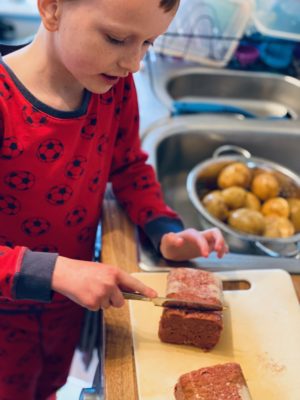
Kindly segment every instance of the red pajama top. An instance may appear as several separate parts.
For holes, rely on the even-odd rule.
[[[56,110],[37,100],[21,83],[9,68],[2,62],[0,66],[0,292],[0,300],[5,302],[14,299],[26,299],[46,301],[51,300],[51,278],[57,254],[71,258],[92,260],[97,226],[101,216],[101,206],[107,182],[111,182],[116,196],[134,223],[142,227],[157,247],[163,233],[180,231],[184,228],[176,213],[165,205],[152,167],[146,164],[147,155],[140,149],[138,107],[135,88],[132,76],[122,80],[105,94],[97,95],[86,91],[79,110],[69,112]]]

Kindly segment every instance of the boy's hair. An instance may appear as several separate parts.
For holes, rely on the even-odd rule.
[[[180,0],[161,0],[160,3],[160,7],[161,7],[167,12],[171,11],[174,7],[179,5]]]

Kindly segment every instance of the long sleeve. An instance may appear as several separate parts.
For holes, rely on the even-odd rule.
[[[146,163],[148,155],[141,148],[141,144],[139,134],[139,128],[138,109],[136,93],[134,83],[131,76],[125,83],[124,90],[125,96],[123,97],[122,108],[120,111],[120,121],[111,171],[110,177],[115,195],[134,223],[140,226],[145,232],[152,242],[154,246],[158,249],[162,235],[168,232],[178,232],[183,230],[183,225],[178,215],[170,208],[164,202],[160,185],[156,178],[155,172],[152,166]]]
[[[12,248],[4,246],[0,246],[0,295],[9,300],[19,299],[20,300],[33,300],[49,302],[52,298],[51,279],[57,256],[57,254],[53,253],[32,252],[25,247],[19,246]]]
[[[57,255],[56,253],[43,253],[30,251],[26,246],[14,246],[6,240],[5,233],[0,231],[0,296],[8,300],[20,299],[25,300],[50,301],[52,298],[51,279]],[[0,192],[0,217],[8,208],[13,206],[13,202],[9,203],[12,198]],[[9,113],[2,102],[2,110],[0,110],[0,151],[3,143],[5,123],[4,125],[4,114]],[[0,155],[5,158],[5,154]]]
[[[0,246],[0,284],[1,296],[2,296],[8,299],[13,299],[13,294],[14,278],[16,274],[20,271],[23,257],[24,253],[26,249],[23,247],[15,247],[13,250],[9,247],[4,246]]]

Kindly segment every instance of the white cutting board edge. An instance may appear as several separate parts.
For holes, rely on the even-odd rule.
[[[300,308],[290,275],[286,271],[279,269],[271,270],[247,270],[216,273],[222,280],[247,280],[252,287],[248,290],[224,291],[225,303],[230,306],[224,313],[224,329],[220,340],[216,347],[209,352],[190,346],[168,344],[160,342],[158,335],[158,327],[162,309],[146,302],[130,301],[129,303],[138,388],[139,400],[174,400],[173,390],[179,376],[184,373],[203,367],[226,362],[238,362],[242,367],[253,400],[300,400]],[[140,272],[133,275],[158,291],[161,296],[165,294],[167,272]]]

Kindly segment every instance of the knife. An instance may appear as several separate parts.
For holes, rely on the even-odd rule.
[[[172,298],[160,297],[150,298],[142,295],[138,293],[132,292],[122,291],[124,298],[128,300],[135,300],[151,302],[156,306],[172,308],[181,308],[202,311],[200,312],[222,311],[228,307],[221,305],[212,304],[201,302],[196,302],[188,301],[180,299]]]

